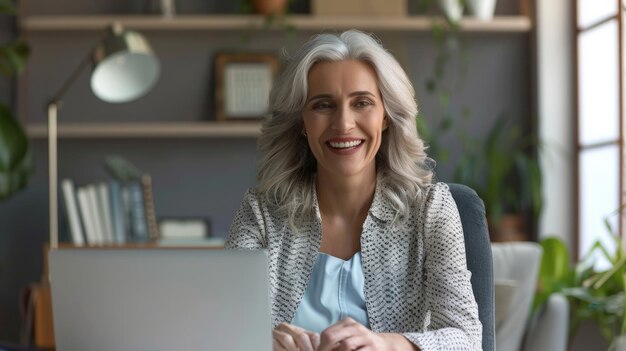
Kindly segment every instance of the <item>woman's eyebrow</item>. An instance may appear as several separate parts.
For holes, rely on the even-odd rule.
[[[312,101],[315,100],[328,98],[332,98],[333,96],[332,94],[326,93],[322,93],[324,94],[319,94],[311,97],[307,100],[305,104],[307,104]],[[351,93],[347,96],[353,97],[354,96],[361,96],[366,95],[374,97],[376,96],[372,93],[368,91],[356,91]]]
[[[332,98],[332,95],[327,93],[323,93],[325,94],[319,94],[311,97],[306,101],[306,105],[307,104],[312,101],[315,100],[328,98]]]
[[[372,93],[368,91],[356,91],[351,93],[350,92],[349,96],[357,96],[368,95],[374,97],[376,96]]]

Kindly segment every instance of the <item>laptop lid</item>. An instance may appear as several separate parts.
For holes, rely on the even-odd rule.
[[[240,251],[205,249],[63,249],[51,251],[49,255],[56,348],[61,351],[138,350],[271,350],[271,328],[268,284],[267,257],[264,251]]]

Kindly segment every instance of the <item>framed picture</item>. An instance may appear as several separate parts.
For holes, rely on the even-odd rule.
[[[217,108],[216,115],[216,120],[236,120],[257,119],[263,117],[268,111],[269,94],[278,68],[278,60],[276,56],[271,54],[218,54],[215,61],[216,79],[216,104]]]

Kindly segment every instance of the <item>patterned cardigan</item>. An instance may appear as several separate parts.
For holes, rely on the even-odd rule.
[[[421,200],[412,205],[412,214],[404,226],[393,225],[396,212],[386,199],[379,182],[361,234],[361,247],[362,263],[365,280],[365,297],[370,326],[373,331],[401,333],[422,350],[481,350],[482,327],[470,281],[471,274],[467,269],[462,228],[457,208],[446,183],[431,184],[425,188]],[[315,216],[296,235],[290,230],[286,216],[278,216],[253,188],[246,193],[232,224],[226,246],[235,249],[267,249],[269,258],[269,275],[272,323],[273,327],[283,322],[290,323],[303,296],[319,250],[322,230],[318,204],[314,195]]]

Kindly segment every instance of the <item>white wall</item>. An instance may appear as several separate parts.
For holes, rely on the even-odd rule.
[[[572,11],[572,0],[537,0],[537,82],[539,125],[540,139],[546,144],[541,156],[541,163],[544,174],[543,194],[545,201],[545,207],[539,225],[539,237],[556,235],[564,239],[571,249],[575,235],[573,222],[575,211],[573,204],[574,196],[573,192],[574,188],[574,125],[574,79]]]

